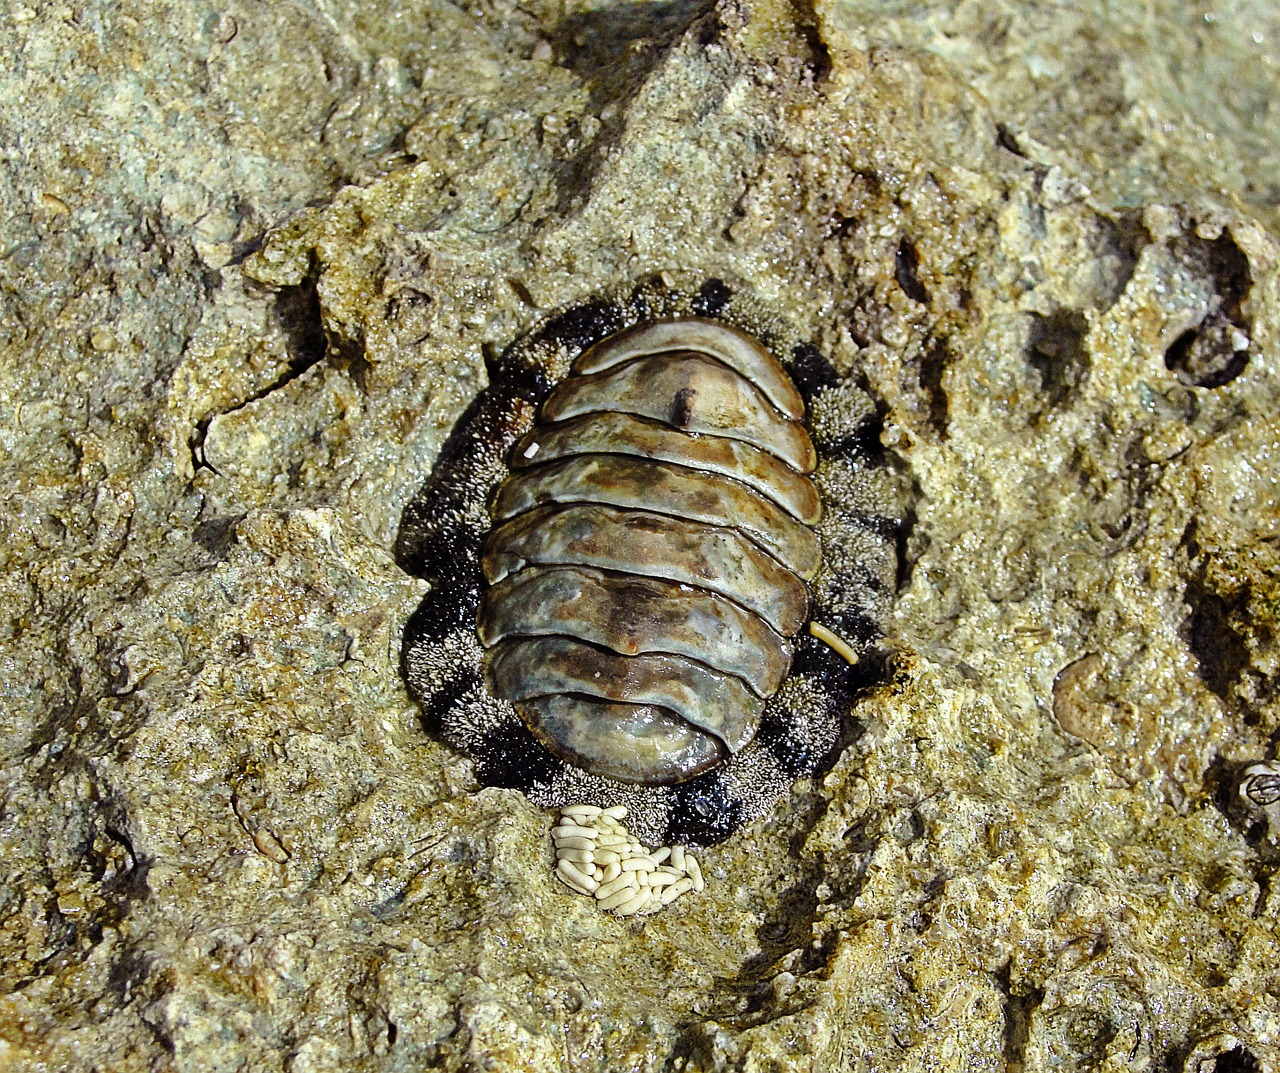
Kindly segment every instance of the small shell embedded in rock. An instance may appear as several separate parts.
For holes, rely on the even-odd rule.
[[[663,847],[650,851],[632,840],[622,821],[628,812],[622,805],[603,809],[588,805],[570,805],[561,810],[559,823],[552,831],[557,857],[555,874],[564,884],[577,893],[595,898],[599,908],[619,916],[648,915],[670,905],[687,891],[703,891],[702,872],[694,855],[685,846]],[[583,850],[583,845],[594,846],[605,841],[625,852]],[[595,856],[596,852],[609,852],[610,862],[604,865]]]

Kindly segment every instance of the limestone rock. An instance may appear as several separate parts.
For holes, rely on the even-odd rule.
[[[1177,4],[961,4],[933,12],[867,1],[594,4],[545,0],[312,7],[181,0],[142,11],[16,4],[0,31],[6,166],[0,176],[0,465],[3,471],[0,958],[0,1064],[17,1070],[531,1070],[1266,1069],[1280,1065],[1277,844],[1265,807],[1238,791],[1243,772],[1275,757],[1280,594],[1280,368],[1274,67],[1262,61],[1279,28],[1268,4],[1241,3],[1210,21]],[[400,512],[484,378],[483,358],[559,308],[661,274],[746,288],[881,403],[884,459],[912,490],[899,590],[885,636],[891,672],[856,708],[859,733],[822,781],[801,783],[766,821],[700,856],[707,889],[651,916],[615,920],[553,878],[549,816],[509,790],[478,790],[466,760],[424,734],[398,673],[399,631],[423,590],[391,557]]]

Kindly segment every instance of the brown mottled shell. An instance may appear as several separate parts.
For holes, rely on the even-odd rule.
[[[779,687],[791,666],[791,639],[809,618],[808,581],[819,568],[820,548],[813,527],[821,507],[810,475],[817,464],[798,391],[777,359],[752,336],[716,321],[685,319],[644,324],[607,338],[584,352],[541,407],[537,423],[514,447],[509,478],[499,486],[490,506],[494,524],[481,556],[486,588],[478,622],[489,689],[512,703],[534,736],[561,760],[628,784],[677,784],[714,767],[753,740],[765,702]]]

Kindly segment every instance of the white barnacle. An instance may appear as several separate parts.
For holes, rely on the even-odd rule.
[[[1243,771],[1239,787],[1239,793],[1246,802],[1256,807],[1266,808],[1280,802],[1280,763],[1273,761],[1252,764]]]
[[[1280,842],[1280,761],[1272,760],[1251,764],[1242,771],[1239,779],[1238,792],[1241,802],[1248,811],[1261,814],[1266,823],[1268,840],[1273,843]]]
[[[598,908],[620,917],[644,915],[658,911],[689,891],[702,892],[704,885],[698,861],[682,846],[649,848],[634,840],[622,822],[628,813],[624,805],[607,808],[579,804],[564,807],[552,832],[556,855],[556,876],[572,891],[595,899]]]

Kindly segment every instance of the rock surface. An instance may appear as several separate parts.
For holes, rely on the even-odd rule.
[[[1276,12],[1260,0],[1202,13],[1179,4],[957,4],[945,13],[906,3],[417,3],[344,7],[188,1],[137,7],[12,6],[0,29],[6,166],[0,178],[0,461],[5,479],[2,593],[0,1063],[17,1070],[679,1070],[1142,1069],[1224,1073],[1280,1067],[1279,833],[1237,783],[1280,737],[1280,336]],[[556,309],[663,272],[688,287],[711,275],[747,289],[883,402],[885,457],[912,490],[899,597],[885,632],[893,676],[857,707],[862,733],[820,783],[801,783],[766,822],[701,855],[707,890],[641,921],[612,919],[553,879],[548,816],[511,791],[476,790],[467,761],[424,735],[398,674],[399,630],[423,591],[390,557],[400,512],[483,379],[483,360]]]

